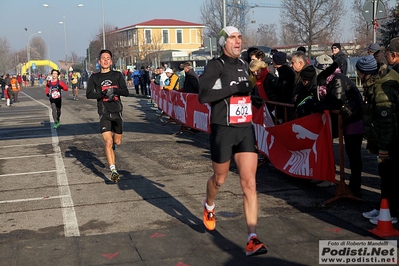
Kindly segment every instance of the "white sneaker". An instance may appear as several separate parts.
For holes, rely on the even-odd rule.
[[[377,217],[369,219],[370,223],[374,224],[375,225],[379,224],[378,223],[379,218],[377,215]],[[398,222],[397,218],[393,217],[391,218],[392,224],[396,224]]]
[[[378,219],[379,211],[380,210],[373,209],[373,210],[368,212],[364,212],[362,213],[363,217],[367,218],[368,219],[372,219],[377,217]]]
[[[316,185],[318,187],[329,187],[335,185],[335,183],[325,180],[324,181]]]

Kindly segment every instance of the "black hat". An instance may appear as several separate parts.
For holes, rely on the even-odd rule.
[[[284,65],[286,62],[286,53],[282,52],[277,52],[273,54],[273,59],[272,57],[273,62],[277,65]]]
[[[297,48],[297,51],[301,51],[305,53],[306,53],[306,48],[303,46],[301,46]]]
[[[310,65],[301,70],[300,74],[300,78],[301,76],[302,80],[306,80],[308,81],[312,80],[315,75],[316,75],[316,71],[314,67]]]
[[[341,46],[340,43],[334,43],[331,47],[331,48],[336,47],[340,50],[341,50]]]

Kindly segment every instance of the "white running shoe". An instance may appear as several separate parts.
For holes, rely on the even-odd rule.
[[[374,224],[375,225],[379,224],[378,223],[379,218],[377,215],[377,217],[369,219],[370,223]],[[397,218],[393,217],[391,218],[392,224],[396,224],[398,222]]]
[[[315,186],[320,187],[328,187],[333,186],[336,184],[332,182],[327,180],[325,180]]]
[[[378,219],[379,211],[380,210],[373,209],[373,210],[368,212],[364,212],[362,213],[363,217],[367,218],[368,219],[372,219],[377,217]]]

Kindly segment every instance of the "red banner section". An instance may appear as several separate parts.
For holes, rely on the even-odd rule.
[[[335,181],[335,169],[334,156],[332,147],[331,124],[329,113],[314,114],[275,126],[266,105],[261,108],[259,110],[252,106],[252,115],[259,151],[267,156],[275,167],[281,171],[291,176],[310,179]],[[197,94],[186,93],[177,91],[162,90],[159,86],[151,84],[151,92],[152,98],[158,106],[163,111],[172,118],[191,128],[205,132],[210,134],[210,119],[211,109],[209,104],[203,104],[199,103]]]

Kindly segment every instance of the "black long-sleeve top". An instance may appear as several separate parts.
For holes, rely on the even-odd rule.
[[[202,103],[211,103],[211,124],[229,125],[229,112],[230,96],[238,96],[243,94],[238,92],[238,83],[242,81],[249,81],[248,64],[241,59],[229,57],[223,54],[219,59],[214,59],[208,62],[204,72],[200,79],[199,96],[199,101]],[[239,127],[248,126],[249,123],[245,123],[241,124],[235,124],[231,126]],[[249,95],[250,93],[244,94]]]
[[[121,72],[115,71],[111,71],[104,73],[100,73],[102,72],[92,74],[89,79],[86,94],[87,99],[97,99],[98,114],[101,116],[104,114],[117,113],[122,112],[123,108],[122,102],[119,96],[128,96],[129,92],[127,87],[126,82]],[[107,101],[101,91],[108,88],[113,88],[115,96],[114,96],[112,101]]]

